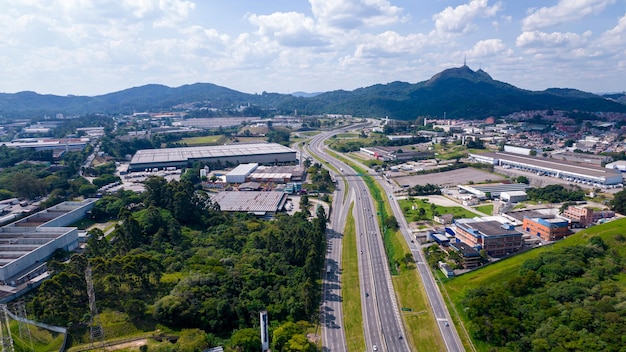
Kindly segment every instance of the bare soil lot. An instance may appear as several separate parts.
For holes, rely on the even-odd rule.
[[[499,175],[490,173],[482,170],[471,168],[464,168],[445,172],[422,175],[406,176],[394,178],[392,179],[400,185],[407,185],[411,187],[416,185],[435,184],[442,186],[455,186],[459,184],[466,184],[472,181],[475,183],[481,183],[489,180],[495,182],[505,180],[505,178]]]

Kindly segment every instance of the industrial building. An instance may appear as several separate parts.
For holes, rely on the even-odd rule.
[[[225,181],[228,183],[239,183],[237,184],[245,183],[247,178],[259,165],[258,163],[250,163],[246,164],[241,164],[236,167],[225,175]]]
[[[243,212],[262,217],[270,217],[281,211],[284,207],[287,200],[287,194],[283,192],[267,191],[247,191],[243,192],[231,191],[223,191],[212,197],[212,202],[217,203],[220,207],[220,211],[233,212]]]
[[[422,151],[404,150],[400,147],[391,147],[377,146],[375,147],[364,147],[360,148],[360,151],[371,156],[372,157],[384,161],[392,161],[415,160],[421,160],[434,158],[435,154],[431,151]],[[400,150],[402,152],[397,152]]]
[[[481,265],[483,260],[479,252],[474,248],[462,242],[451,242],[449,245],[450,250],[456,251],[462,259],[461,265],[466,269],[472,269],[477,267]]]
[[[475,154],[471,153],[469,155],[471,160],[478,162],[501,166],[505,168],[517,169],[528,172],[535,173],[540,176],[547,176],[559,178],[570,182],[591,185],[599,187],[603,187],[617,185],[621,185],[623,181],[621,173],[615,170],[596,166],[571,163],[561,160],[528,156],[502,152],[497,152],[493,153]]]
[[[510,193],[513,192],[524,191],[531,187],[527,184],[523,183],[511,183],[507,184],[503,183],[496,183],[492,184],[466,185],[458,185],[459,191],[461,193],[466,192],[472,194],[476,196],[480,199],[495,198],[501,198],[501,194],[504,192]]]
[[[617,160],[617,161],[605,164],[605,168],[614,170],[618,170],[621,172],[626,172],[626,160]]]
[[[563,213],[564,217],[570,220],[570,227],[575,228],[583,227],[587,227],[589,224],[593,223],[593,209],[585,207],[573,206],[569,206]]]
[[[83,218],[88,211],[92,209],[95,204],[96,199],[87,199],[80,202],[64,202],[0,228],[0,281],[6,285],[17,286],[47,271],[45,261],[58,249],[70,251],[78,247],[78,228],[68,226]]]
[[[610,210],[595,210],[591,208],[571,205],[563,213],[563,217],[567,218],[570,222],[570,227],[573,228],[582,227],[586,227],[592,224],[605,219],[611,218],[615,216],[615,212]]]
[[[44,139],[31,138],[19,139],[8,142],[2,142],[0,145],[5,145],[11,148],[30,148],[37,151],[49,150],[56,151],[82,151],[90,140],[87,136],[82,138],[74,138],[52,139],[48,138]]]
[[[546,219],[542,218],[525,218],[523,224],[524,231],[532,235],[537,236],[546,241],[556,241],[566,237],[569,233],[569,224],[567,220],[555,218],[550,218]]]
[[[129,167],[129,171],[143,171],[147,169],[164,169],[170,167],[183,168],[192,166],[194,162],[232,164],[254,163],[265,164],[296,163],[297,159],[297,152],[294,150],[276,143],[255,143],[253,144],[240,144],[213,146],[206,146],[175,148],[151,149],[139,150],[132,158]]]
[[[494,220],[476,219],[460,219],[455,222],[455,234],[457,239],[478,250],[484,249],[489,256],[496,257],[502,256],[517,252],[522,248],[523,242],[522,233],[514,229],[513,225],[506,223],[502,223]]]
[[[516,203],[524,201],[528,200],[527,199],[527,195],[525,191],[509,191],[505,192],[501,192],[500,195],[500,199],[503,201],[511,203]]]
[[[306,171],[302,165],[285,165],[283,166],[260,166],[255,169],[253,173],[249,175],[248,179],[251,181],[284,183],[291,182],[300,182],[306,178]]]

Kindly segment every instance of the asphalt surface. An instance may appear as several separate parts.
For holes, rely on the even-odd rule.
[[[450,317],[448,309],[430,268],[425,260],[423,252],[420,245],[415,240],[398,203],[393,195],[396,188],[394,184],[385,181],[381,176],[376,174],[372,171],[371,173],[383,187],[390,196],[390,202],[394,215],[398,222],[401,231],[410,248],[423,284],[432,310],[446,347],[446,351],[455,352],[465,351],[457,331]],[[358,163],[358,161],[353,162]]]
[[[359,262],[360,285],[365,337],[368,351],[376,350],[381,351],[403,352],[411,350],[406,341],[399,310],[397,305],[377,217],[371,195],[363,180],[345,164],[331,157],[324,152],[323,140],[340,131],[319,134],[308,143],[310,152],[330,163],[343,172],[335,176],[341,189],[343,185],[342,178],[347,181],[349,190],[348,201],[334,203],[331,235],[340,238],[345,224],[345,217],[351,202],[355,202],[354,213],[357,235],[357,246],[360,253]],[[322,306],[323,351],[346,351],[345,342],[345,333],[339,317],[341,313],[341,269],[337,266],[341,261],[341,241],[333,241],[333,237],[329,235],[329,253],[327,253],[327,268],[324,283],[324,298]],[[336,217],[344,220],[334,224]]]

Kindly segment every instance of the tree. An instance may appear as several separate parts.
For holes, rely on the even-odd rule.
[[[85,197],[89,197],[90,196],[95,195],[98,189],[97,186],[89,184],[90,185],[82,185],[79,189],[79,194]]]
[[[301,212],[303,212],[309,215],[308,207],[310,203],[309,204],[309,199],[307,195],[306,194],[302,194],[300,198],[300,206]]]
[[[284,352],[316,352],[317,350],[316,346],[310,341],[307,338],[304,334],[298,334],[293,336],[282,350]]]
[[[519,183],[529,184],[529,181],[527,177],[522,175],[516,178],[516,182]]]
[[[614,195],[614,197],[611,201],[610,203],[612,210],[613,210],[618,213],[622,214],[626,214],[626,190],[622,190]]]
[[[261,344],[261,340],[259,332],[257,329],[245,328],[236,331],[232,336],[231,340],[232,346],[236,351],[243,352],[257,352],[260,348]]]
[[[208,348],[209,346],[206,339],[206,333],[199,329],[183,329],[180,334],[179,338],[176,343],[176,351],[181,352],[191,352],[202,351]]]
[[[135,320],[143,317],[146,308],[146,304],[143,300],[135,299],[129,299],[123,303],[124,310],[128,315],[130,319]]]
[[[389,216],[385,218],[385,226],[390,229],[392,229],[394,230],[399,228],[399,225],[395,216]]]
[[[293,336],[299,333],[303,333],[301,327],[296,324],[292,322],[287,322],[274,330],[272,337],[273,344],[276,351],[282,351],[284,347],[289,341]]]

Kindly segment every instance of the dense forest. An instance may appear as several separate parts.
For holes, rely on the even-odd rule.
[[[52,151],[35,151],[28,149],[9,148],[3,145],[0,149],[0,200],[15,198],[34,200],[41,197],[48,196],[42,207],[50,206],[73,197],[94,195],[97,188],[86,179],[76,175],[89,152],[91,152],[92,147],[88,147],[84,151],[64,153],[55,165],[51,165],[52,157]]]
[[[491,351],[623,351],[626,328],[626,302],[618,277],[625,269],[623,256],[616,250],[609,247],[601,237],[591,237],[588,243],[559,248],[540,254],[537,258],[526,260],[514,277],[509,277],[469,291],[463,304],[469,320],[468,329],[474,338],[496,347]],[[626,238],[619,234],[615,236],[615,243],[622,245]]]
[[[258,326],[258,312],[266,309],[275,327],[287,322],[314,321],[320,297],[319,283],[325,252],[326,215],[321,207],[317,209],[316,216],[310,219],[308,213],[300,212],[292,216],[278,215],[274,221],[264,221],[245,214],[226,214],[203,193],[195,190],[191,182],[184,180],[167,183],[163,178],[153,177],[146,182],[146,192],[140,195],[124,191],[102,198],[93,209],[93,216],[98,219],[112,218],[120,220],[111,235],[105,237],[101,230],[91,230],[86,251],[81,254],[73,254],[67,262],[61,253],[48,265],[54,273],[29,300],[29,310],[40,321],[62,326],[70,326],[76,340],[84,339],[89,320],[89,311],[84,272],[88,264],[91,268],[99,310],[123,312],[136,326],[155,327],[158,323],[173,329],[191,328],[199,329],[221,341],[230,339],[231,345],[243,351],[255,350],[245,344],[257,347],[258,330],[251,334],[249,329]],[[303,344],[303,351],[311,347],[302,341],[301,330],[291,326],[295,337],[295,345]],[[284,337],[277,342],[286,346],[293,336]]]
[[[556,203],[574,201],[580,201],[584,200],[585,192],[579,187],[573,190],[567,189],[561,185],[549,185],[542,188],[530,188],[526,190],[527,195],[529,200],[538,201],[544,201],[552,203]]]

